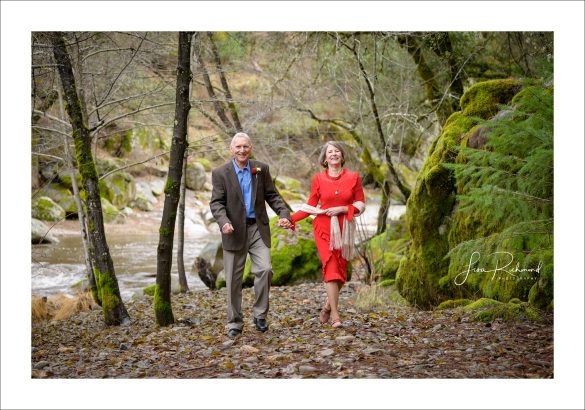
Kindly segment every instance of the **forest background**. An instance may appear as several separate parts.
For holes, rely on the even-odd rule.
[[[37,19],[14,19],[26,23],[17,28],[6,23],[6,7],[3,3],[2,30],[2,111],[2,248],[3,252],[2,269],[2,390],[7,393],[6,375],[10,374],[12,381],[16,380],[30,383],[27,365],[22,372],[18,368],[19,354],[6,354],[8,348],[13,352],[19,352],[18,340],[27,340],[29,333],[26,325],[28,318],[28,285],[28,276],[16,277],[11,272],[18,272],[19,265],[18,260],[31,260],[27,257],[28,243],[26,230],[19,233],[20,222],[13,221],[25,221],[21,224],[28,226],[28,217],[26,209],[20,209],[14,198],[28,198],[28,174],[30,167],[26,162],[30,152],[30,140],[24,137],[22,143],[12,144],[20,139],[14,136],[23,135],[23,127],[18,125],[17,119],[23,124],[29,124],[29,94],[21,91],[29,88],[29,78],[28,61],[24,60],[24,67],[16,64],[12,67],[6,65],[6,51],[13,58],[12,62],[18,61],[28,53],[30,37],[28,30],[46,30],[47,27],[39,24],[40,10],[36,11]],[[563,3],[553,9],[544,7],[548,3],[538,3],[544,6],[529,8],[526,2],[522,7],[524,20],[532,23],[539,21],[543,27],[555,30],[555,54],[556,61],[555,92],[560,94],[555,103],[556,115],[555,127],[556,135],[568,135],[578,140],[566,141],[555,139],[555,160],[560,155],[561,160],[556,160],[555,175],[557,209],[558,214],[557,227],[561,229],[564,224],[563,215],[571,215],[571,225],[582,227],[582,188],[582,147],[583,125],[581,120],[583,111],[582,80],[583,76],[582,39],[583,24],[582,19],[576,22],[578,31],[569,30],[572,26],[566,22],[573,15],[583,16],[582,8],[571,14],[571,6]],[[264,6],[262,11],[252,8],[244,14],[251,25],[238,26],[238,12],[242,13],[244,9],[215,9],[215,13],[222,16],[222,21],[206,27],[205,18],[195,20],[198,13],[197,4],[191,4],[189,13],[181,13],[193,17],[183,20],[178,28],[173,24],[158,29],[175,31],[183,27],[190,28],[192,18],[198,31],[223,29],[228,28],[241,31],[276,30],[282,29],[293,30],[328,30],[327,25],[319,27],[322,23],[313,22],[311,27],[287,27],[282,20],[282,9],[277,10]],[[341,7],[331,8],[333,4],[329,3],[310,10],[302,9],[287,10],[287,16],[293,16],[292,21],[305,21],[306,15],[319,11],[321,6],[327,8],[327,12],[337,24],[334,30],[338,30],[345,20],[349,19],[348,10],[354,22],[362,19],[361,24],[371,30],[388,29],[389,21],[378,17],[379,21],[374,17],[380,15],[379,8],[383,8],[389,16],[396,19],[391,30],[398,30],[400,21],[392,4],[373,4],[369,6],[379,11],[373,13],[368,7],[362,6],[356,9]],[[441,28],[433,26],[441,17],[448,18],[452,30],[508,29],[512,27],[526,29],[518,19],[510,17],[504,18],[497,12],[499,8],[497,4],[478,13],[476,6],[469,7],[464,3],[457,7],[460,14],[459,24],[469,15],[481,15],[484,20],[499,21],[499,27],[464,27],[452,20],[452,16],[442,7],[423,10],[416,7],[417,24],[423,24],[425,30]],[[559,398],[570,397],[571,387],[560,382],[567,380],[568,368],[562,366],[564,362],[563,351],[572,349],[563,348],[569,340],[563,339],[568,326],[563,321],[563,303],[558,301],[556,307],[555,335],[560,337],[555,340],[555,349],[558,354],[555,359],[555,373],[558,377],[550,388],[559,389],[556,394],[550,394],[556,398],[554,406],[558,405]],[[566,271],[583,272],[581,259],[575,256],[581,254],[583,236],[582,231],[570,234],[573,239],[570,243],[562,243],[556,258],[558,271]],[[576,301],[577,305],[583,302],[583,295],[573,295],[561,280],[555,283],[557,291],[568,300]],[[582,318],[574,317],[571,333],[581,335],[581,340],[571,339],[582,346]],[[11,337],[11,342],[5,338],[7,328],[18,328],[24,326],[20,337]],[[24,80],[9,87],[10,99],[7,104],[5,88],[9,79],[21,77],[24,72]],[[20,343],[24,347],[22,364],[27,364],[30,358],[26,343]],[[12,29],[10,37],[13,42],[10,47],[6,48],[6,26]],[[572,166],[578,168],[576,175],[569,176],[564,166]],[[363,400],[370,400],[374,408],[377,393],[373,393],[369,398],[363,398],[359,407],[363,406]],[[105,13],[103,20],[120,18],[117,13]],[[566,185],[570,179],[570,200],[563,200],[567,190]],[[290,388],[296,382],[290,381],[278,386],[285,389]],[[166,10],[168,21],[174,21],[178,17]],[[118,22],[126,31],[135,28],[125,26],[128,20]],[[37,384],[34,389],[54,389],[47,385]],[[564,237],[569,235],[562,232],[556,236],[561,243]],[[64,22],[60,30],[75,29]],[[8,177],[14,175],[26,176],[20,180]],[[215,382],[214,387],[225,388],[225,384]],[[50,15],[50,10],[43,9],[43,17]],[[23,116],[16,116],[14,112],[6,112],[11,108]],[[62,394],[60,405],[67,407]],[[14,46],[20,44],[20,49],[28,52],[14,50]],[[226,381],[232,389],[236,382]],[[154,19],[152,15],[146,17],[142,16],[143,20]],[[511,8],[503,16],[513,15]],[[582,289],[582,283],[580,287],[573,282],[574,289]],[[376,385],[374,381],[368,381],[368,387]],[[206,388],[203,382],[199,381],[198,387]],[[48,401],[50,394],[40,394]],[[13,326],[20,317],[22,324]],[[144,388],[145,381],[141,381],[139,389]],[[564,95],[563,92],[569,89],[574,91]],[[429,388],[435,388],[435,382],[429,384]],[[404,408],[413,402],[403,402]],[[575,377],[572,382],[579,383],[579,378]],[[583,312],[576,305],[571,308]],[[341,27],[346,30],[355,27]],[[142,27],[149,30],[154,27]],[[542,23],[545,15],[546,24]],[[207,5],[206,12],[211,11]],[[6,219],[10,214],[10,222]],[[452,396],[450,400],[458,400]],[[564,44],[569,50],[563,49]],[[411,30],[417,27],[407,27]],[[10,237],[4,236],[10,232]],[[159,8],[157,15],[162,12]],[[379,389],[372,387],[372,391]]]

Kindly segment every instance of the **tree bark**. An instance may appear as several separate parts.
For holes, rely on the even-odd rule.
[[[387,143],[385,135],[383,131],[381,122],[375,98],[375,93],[367,72],[360,58],[355,46],[349,49],[353,52],[367,87],[369,95],[369,98],[374,116],[377,132],[384,151],[384,156],[386,160],[391,178],[402,194],[406,203],[410,195],[410,189],[404,184],[403,184],[394,167],[390,153],[390,148]]]
[[[170,294],[171,290],[170,276],[172,260],[173,241],[177,209],[180,193],[184,154],[187,147],[187,121],[190,108],[189,95],[189,86],[191,79],[190,62],[191,32],[180,32],[179,37],[175,116],[168,175],[165,187],[165,200],[159,235],[159,242],[157,250],[157,269],[154,308],[157,322],[160,326],[166,326],[174,323]]]
[[[76,205],[80,230],[84,252],[84,256],[87,272],[89,287],[91,293],[94,301],[100,306],[102,306],[102,304],[93,271],[93,248],[89,242],[89,238],[86,219],[85,212],[81,199],[75,171],[71,158],[68,138],[63,136],[64,149],[65,153],[65,161],[69,171],[72,183],[73,194]],[[61,117],[65,121],[65,110],[64,110],[62,94],[59,92],[59,105]]]
[[[213,34],[210,32],[208,32],[208,37],[210,41],[212,51],[214,55],[216,66],[217,71],[228,102],[228,106],[236,129],[238,132],[243,130],[242,126],[240,122],[237,110],[233,100],[223,68],[217,47],[213,39]]]
[[[197,60],[197,62],[201,70],[206,89],[209,96],[213,103],[214,108],[217,115],[226,128],[231,134],[235,133],[236,128],[229,119],[225,113],[225,109],[221,102],[216,95],[208,72],[204,62],[200,48],[201,46],[201,42],[198,37],[196,40],[196,44],[194,44],[194,50]]]
[[[91,142],[88,128],[84,120],[80,101],[78,96],[70,58],[61,32],[53,32],[51,37],[53,48],[53,52],[58,68],[66,101],[66,108],[73,130],[73,136],[78,166],[81,176],[84,189],[86,194],[90,243],[95,253],[95,264],[93,268],[106,325],[119,325],[129,320],[129,315],[122,301],[109,249],[106,241],[100,197],[97,172],[91,151]]]
[[[187,167],[188,151],[185,149],[182,172],[180,191],[180,197],[178,213],[178,233],[177,238],[178,242],[177,253],[178,275],[179,281],[179,289],[181,293],[186,293],[189,289],[185,271],[184,260],[184,233],[185,213],[186,191],[186,171]]]
[[[460,109],[459,100],[463,93],[463,83],[460,74],[460,70],[458,66],[456,56],[452,48],[451,38],[449,32],[438,32],[432,34],[434,46],[432,48],[436,55],[445,61],[449,67],[450,71],[450,80],[448,104],[450,107],[445,110],[445,106],[443,109],[443,116],[447,116]],[[439,109],[442,107],[436,107]]]

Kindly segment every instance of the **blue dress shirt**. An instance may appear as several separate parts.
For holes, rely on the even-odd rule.
[[[236,161],[232,159],[233,166],[238,178],[239,183],[241,188],[244,200],[246,211],[246,218],[255,218],[255,214],[252,202],[252,191],[251,178],[252,178],[249,160],[245,168],[241,169],[237,166]]]

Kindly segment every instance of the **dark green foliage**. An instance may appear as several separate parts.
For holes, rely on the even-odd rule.
[[[473,269],[481,267],[487,271],[470,271],[460,289],[465,294],[471,294],[481,289],[483,295],[503,301],[507,301],[514,297],[523,300],[531,299],[538,307],[546,307],[552,299],[553,245],[553,90],[541,85],[527,87],[514,97],[513,105],[505,108],[506,115],[479,125],[487,129],[487,143],[478,149],[460,147],[457,163],[444,165],[455,172],[458,206],[453,216],[453,227],[449,233],[450,263],[448,276],[441,279],[441,284],[447,286],[469,266]],[[469,260],[475,251],[478,258],[476,263]],[[465,275],[458,277],[461,284]],[[495,272],[496,265],[502,268]]]

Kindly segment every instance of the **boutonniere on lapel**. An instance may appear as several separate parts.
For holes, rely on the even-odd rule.
[[[252,167],[251,169],[251,173],[254,175],[261,173],[262,169],[259,167]]]

